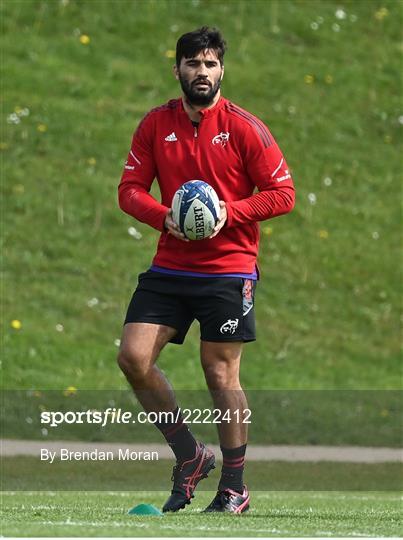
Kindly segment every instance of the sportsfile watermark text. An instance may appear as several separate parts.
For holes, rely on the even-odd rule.
[[[42,411],[40,415],[40,423],[52,427],[57,427],[64,424],[97,424],[104,428],[107,424],[123,424],[136,423],[143,424],[159,422],[160,423],[178,423],[181,414],[185,423],[200,424],[218,424],[231,422],[249,424],[251,423],[251,409],[244,409],[225,410],[217,409],[179,409],[173,412],[167,412],[163,411],[155,412],[148,412],[142,411],[135,413],[131,411],[125,411],[120,408],[112,408],[110,407],[102,411],[89,409],[85,411]]]

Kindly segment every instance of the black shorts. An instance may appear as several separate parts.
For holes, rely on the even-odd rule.
[[[201,340],[217,342],[236,341],[248,342],[256,340],[255,331],[254,300],[256,281],[239,277],[191,277],[175,276],[149,270],[139,275],[137,287],[130,302],[124,323],[142,322],[166,325],[177,329],[177,334],[171,339],[171,343],[182,344],[193,321],[197,319],[200,324]]]

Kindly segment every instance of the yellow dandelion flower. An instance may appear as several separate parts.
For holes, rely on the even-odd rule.
[[[386,417],[389,416],[389,411],[386,409],[382,409],[380,412],[380,416],[382,417]]]
[[[392,141],[392,137],[389,135],[385,135],[384,140],[384,141],[386,144],[390,144]]]
[[[325,83],[330,85],[331,84],[333,83],[333,76],[329,74],[328,73],[325,77]]]
[[[273,229],[271,227],[267,226],[263,228],[263,233],[269,236],[273,233]]]
[[[329,234],[327,230],[320,230],[318,233],[319,238],[323,239],[327,239],[329,236]]]
[[[88,35],[82,34],[84,35],[81,35],[79,39],[80,39],[80,43],[84,45],[88,45],[90,42],[90,37]]]
[[[314,83],[314,76],[312,75],[307,74],[304,78],[304,82],[309,85]]]
[[[40,123],[42,124],[38,124],[37,129],[38,132],[43,133],[47,131],[47,129],[48,129],[46,124]]]
[[[12,320],[11,322],[11,326],[12,328],[17,330],[21,329],[22,325],[21,321],[17,320]]]
[[[22,111],[23,109],[19,106],[16,106],[14,110],[14,111],[18,116]]]
[[[388,16],[389,12],[387,8],[383,7],[381,8],[375,12],[374,16],[376,20],[382,21],[384,18]]]
[[[87,160],[88,165],[93,166],[95,166],[97,162],[96,159],[97,158],[91,157]]]
[[[6,142],[0,142],[0,150],[7,150],[9,148],[9,144]]]
[[[69,396],[74,395],[77,393],[77,388],[73,386],[69,386],[63,391],[63,395],[65,396]]]
[[[165,51],[165,57],[167,58],[171,58],[169,59],[175,58],[176,54],[175,50],[172,50],[170,49]]]
[[[24,185],[20,184],[16,184],[13,188],[13,192],[17,194],[20,194],[24,193],[25,189]]]

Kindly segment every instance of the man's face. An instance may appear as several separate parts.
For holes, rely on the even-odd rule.
[[[190,103],[194,105],[208,105],[212,103],[220,88],[221,80],[223,76],[224,69],[221,65],[215,51],[210,49],[201,52],[193,58],[182,58],[179,68],[175,65],[174,69],[175,75],[180,82],[183,92]]]

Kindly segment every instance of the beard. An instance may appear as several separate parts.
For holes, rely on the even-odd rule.
[[[179,79],[182,90],[190,104],[198,106],[206,106],[211,104],[219,90],[221,85],[221,79],[218,79],[212,86],[208,81],[204,81],[209,84],[209,88],[206,90],[199,90],[196,85],[201,79],[194,81],[191,83],[186,79],[179,73]]]

